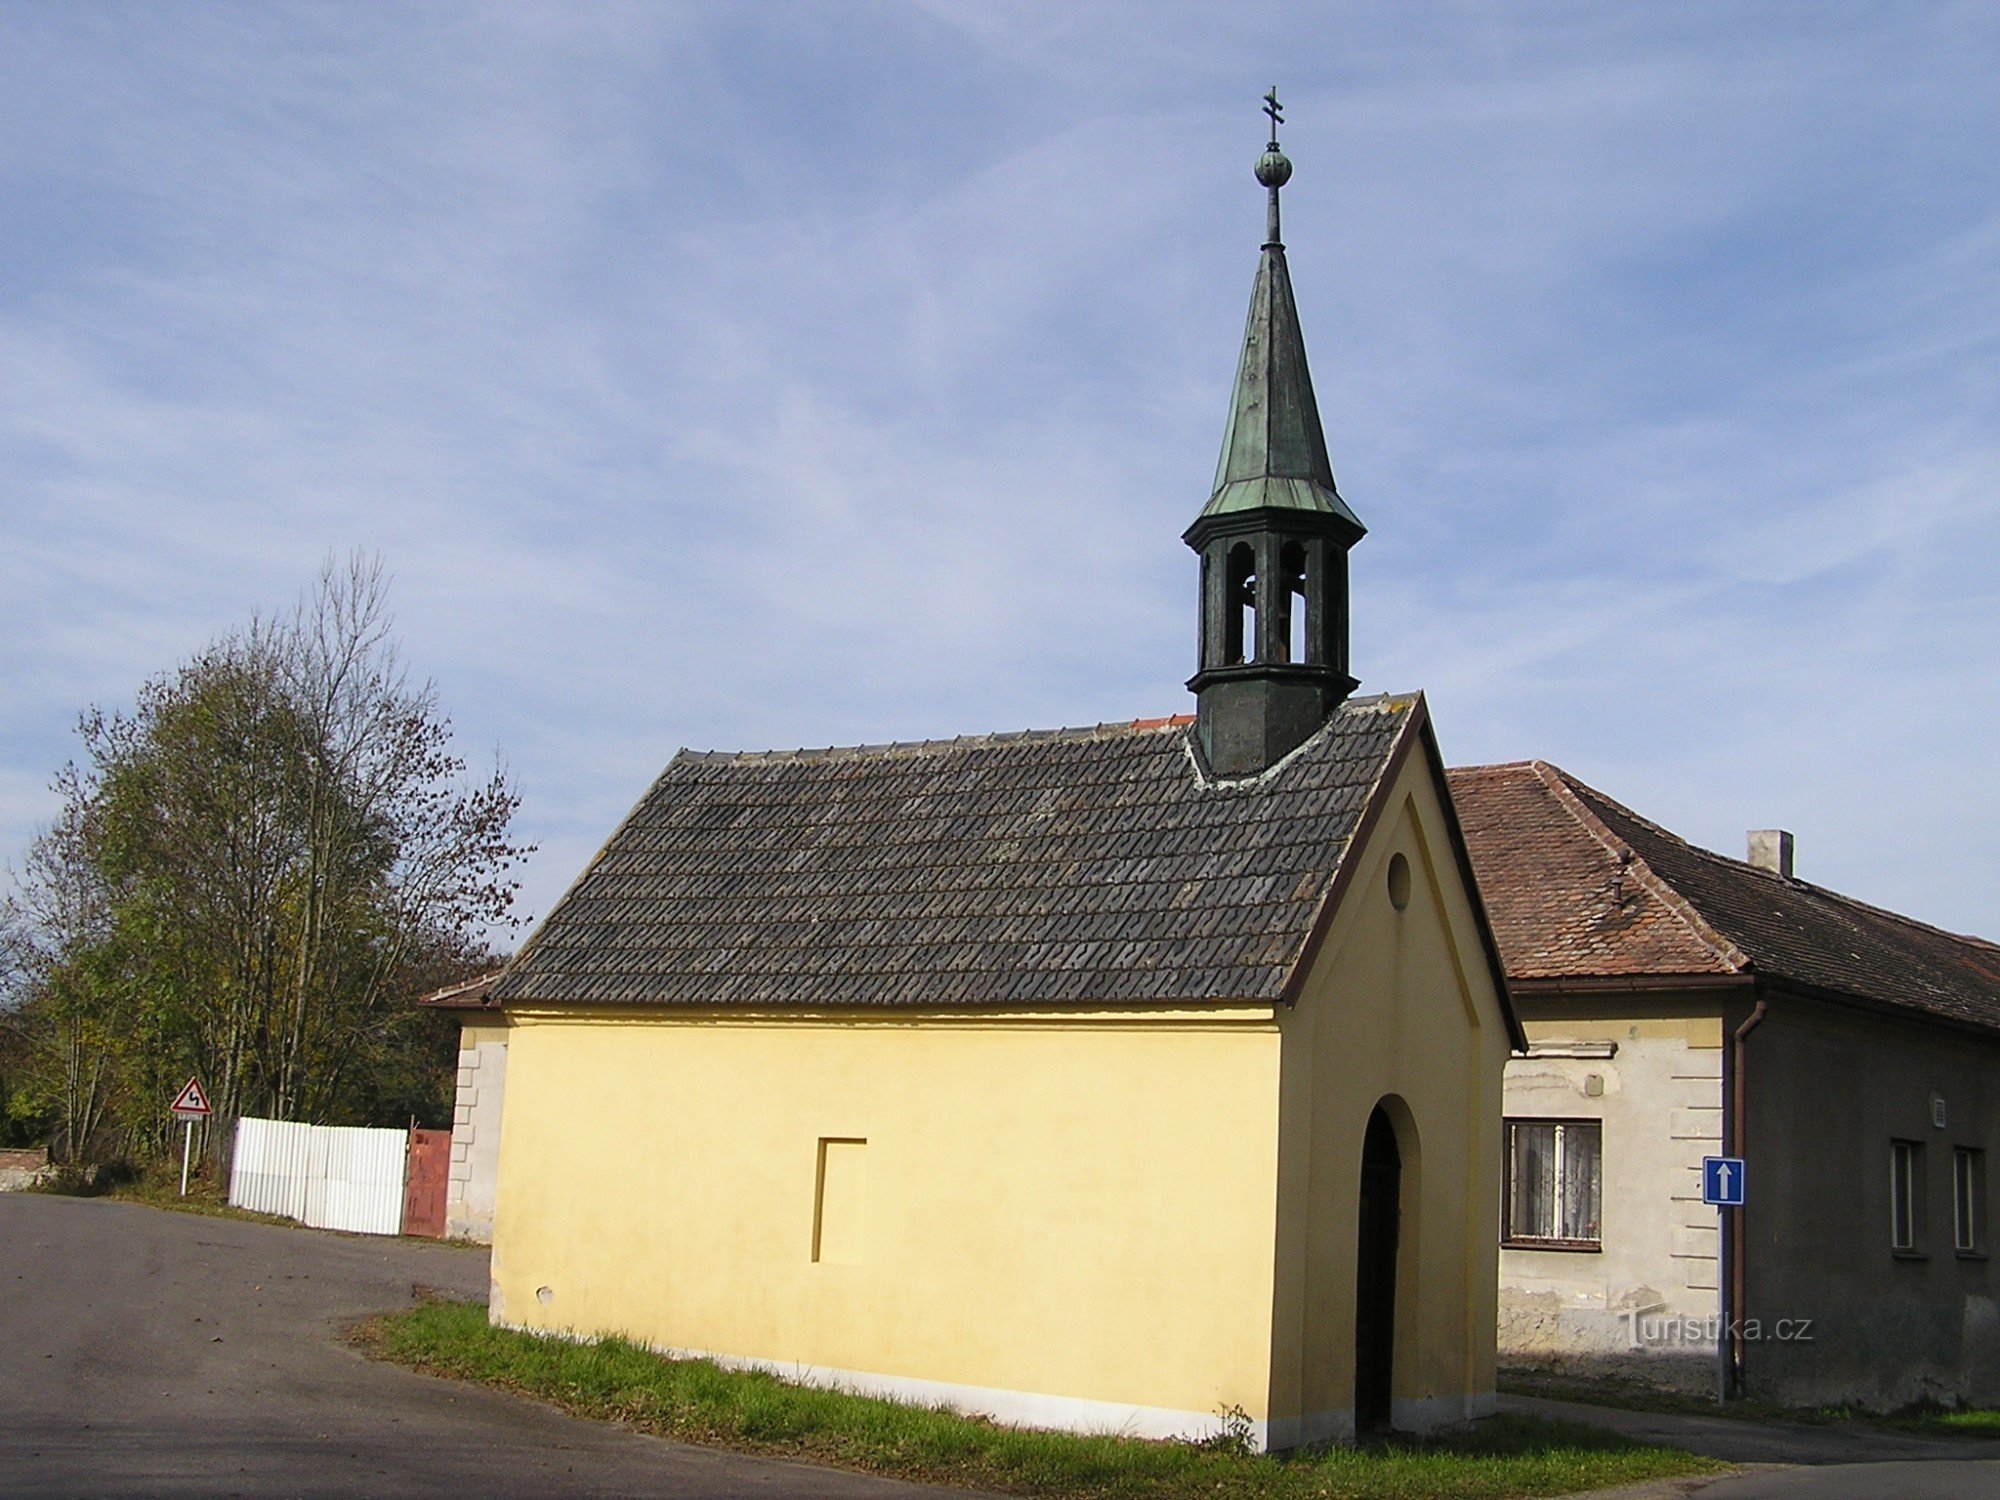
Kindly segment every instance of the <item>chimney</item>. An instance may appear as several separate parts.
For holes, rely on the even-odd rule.
[[[1747,862],[1753,867],[1772,872],[1789,879],[1793,877],[1794,837],[1788,830],[1749,830]]]

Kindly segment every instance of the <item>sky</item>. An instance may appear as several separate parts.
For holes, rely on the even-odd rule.
[[[1987,4],[1464,4],[582,3],[379,6],[0,0],[0,858],[20,862],[87,705],[115,708],[218,635],[289,607],[328,557],[380,556],[407,663],[436,688],[475,770],[501,760],[522,794],[523,915],[541,916],[676,750],[843,744],[1115,721],[1191,709],[1196,562],[1178,538],[1208,497],[1263,227],[1261,94],[1275,83],[1286,105],[1285,237],[1335,475],[1370,532],[1353,553],[1353,664],[1364,692],[1424,689],[1452,764],[1544,758],[1693,841],[1740,857],[1748,827],[1792,829],[1800,876],[1948,928],[1999,938],[2000,589],[2000,8]]]

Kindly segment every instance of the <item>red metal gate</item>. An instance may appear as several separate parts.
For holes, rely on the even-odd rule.
[[[441,1238],[445,1235],[447,1197],[451,1156],[451,1131],[414,1129],[409,1132],[402,1232],[407,1235]]]

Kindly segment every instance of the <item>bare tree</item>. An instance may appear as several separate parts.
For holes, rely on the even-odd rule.
[[[357,556],[323,569],[314,589],[282,625],[251,632],[274,658],[293,717],[304,775],[298,901],[289,1009],[274,1061],[273,1108],[285,1119],[301,1106],[318,1107],[339,1091],[344,1060],[357,1056],[358,1028],[380,1012],[383,987],[425,938],[453,940],[505,918],[516,887],[502,873],[526,852],[508,843],[507,828],[518,801],[497,766],[480,784],[467,785],[433,683],[412,684],[394,642],[379,562]]]
[[[54,1025],[68,985],[117,1031],[72,1027],[76,1058],[64,1131],[77,1150],[90,1140],[112,1091],[97,1085],[122,1077],[136,1101],[125,1127],[142,1144],[159,1133],[158,1094],[194,1068],[208,1080],[220,1123],[251,1111],[287,1118],[335,1119],[375,1093],[357,1070],[378,1066],[407,1013],[400,977],[474,951],[487,928],[505,925],[516,886],[509,870],[530,851],[508,837],[518,799],[500,768],[469,780],[431,683],[412,683],[398,657],[380,564],[359,558],[327,566],[294,612],[222,639],[176,671],[145,683],[130,714],[87,713],[80,725],[85,757],[59,779],[64,814],[32,850],[17,906],[44,968],[26,1008]]]

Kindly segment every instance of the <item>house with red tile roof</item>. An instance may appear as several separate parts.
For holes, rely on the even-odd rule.
[[[1789,833],[1752,832],[1747,861],[1701,850],[1545,761],[1453,769],[1450,783],[1528,1046],[1507,1068],[1499,1338],[1502,1361],[1637,1377],[1801,1405],[2000,1401],[2000,1281],[1991,1262],[1988,1168],[2000,1155],[2000,948],[1855,901],[1796,876]],[[1744,1206],[1720,1210],[1704,1201],[1704,1157],[1742,1159]]]

